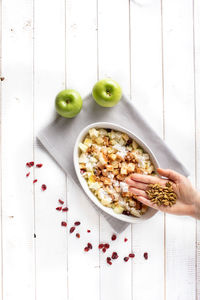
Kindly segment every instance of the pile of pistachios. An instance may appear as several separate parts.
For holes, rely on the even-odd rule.
[[[159,206],[163,205],[164,206],[170,206],[170,207],[175,204],[176,204],[177,195],[176,194],[173,190],[173,188],[171,182],[167,182],[164,187],[159,184],[150,184],[149,183],[148,188],[146,191],[147,194],[149,199],[155,204],[156,204]]]

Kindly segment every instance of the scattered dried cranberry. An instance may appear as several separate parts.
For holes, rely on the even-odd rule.
[[[42,164],[36,164],[37,169],[38,168],[40,168],[44,165]]]
[[[115,234],[113,234],[111,238],[113,241],[117,239],[115,238],[117,238]]]
[[[92,231],[88,230],[86,231],[89,233]]]
[[[129,259],[129,257],[124,257],[124,261],[127,262]]]
[[[88,243],[87,246],[90,250],[91,249],[93,248],[91,243]]]
[[[135,254],[134,253],[130,253],[129,256],[130,258],[134,258],[135,256]]]
[[[48,188],[47,187],[44,183],[41,187],[42,191],[44,191]]]
[[[104,246],[107,250],[110,246],[107,242]]]
[[[101,250],[105,253],[107,249],[105,247]]]
[[[110,257],[106,257],[108,258],[106,259],[108,264],[111,265],[112,265],[111,258]]]
[[[81,223],[78,221],[77,220],[74,224],[75,226],[79,226]]]
[[[101,249],[104,247],[104,244],[99,244],[98,248]]]
[[[29,171],[26,175],[26,177],[29,177],[30,173]]]
[[[148,257],[148,253],[146,251],[144,254],[144,257],[147,261]]]
[[[81,174],[84,174],[86,171],[82,169],[80,171]]]
[[[62,209],[62,207],[57,207],[56,210],[61,211]]]
[[[39,180],[36,179],[32,181],[34,182],[32,183],[35,183]]]
[[[58,199],[59,203],[63,205],[64,204],[64,200],[63,202],[60,198],[59,201]]]
[[[118,256],[117,252],[113,252],[112,255],[112,259],[117,259],[118,257]]]
[[[127,242],[129,240],[126,238],[124,238],[124,242]]]
[[[129,216],[130,214],[130,212],[128,211],[123,211],[122,215],[123,214]]]
[[[61,210],[64,212],[68,211],[68,207],[66,207]]]
[[[86,246],[84,249],[85,252],[88,252],[89,250],[88,246],[87,248]]]
[[[33,162],[28,162],[27,161],[26,166],[30,168],[30,167],[34,166],[34,162],[32,161]]]
[[[71,227],[70,229],[70,233],[73,233],[75,229],[75,227]]]
[[[78,233],[76,233],[76,237],[79,238],[80,238],[80,234]]]
[[[68,224],[64,221],[62,221],[61,223],[61,227],[62,226],[66,227],[67,225]]]

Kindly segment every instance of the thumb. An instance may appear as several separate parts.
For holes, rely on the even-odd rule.
[[[181,175],[178,173],[172,170],[168,169],[164,169],[158,168],[157,171],[159,174],[160,175],[166,177],[171,180],[175,182],[177,182],[180,178]]]

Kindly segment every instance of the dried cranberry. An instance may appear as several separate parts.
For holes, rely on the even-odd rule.
[[[61,223],[61,227],[62,226],[66,227],[67,225],[68,224],[64,221],[62,221]]]
[[[107,250],[110,246],[107,242],[104,246]]]
[[[62,207],[57,207],[56,210],[61,211],[62,209]]]
[[[87,246],[90,250],[91,249],[93,248],[91,243],[88,243]]]
[[[89,250],[88,246],[87,248],[86,246],[84,249],[85,252],[88,252]]]
[[[92,231],[88,230],[86,231],[89,233]]]
[[[70,229],[70,233],[73,233],[75,229],[75,227],[71,227]]]
[[[115,238],[117,238],[115,234],[113,234],[111,238],[113,241],[117,239]]]
[[[129,257],[124,257],[124,261],[127,262],[129,259]]]
[[[64,204],[64,200],[63,202],[60,198],[59,201],[58,199],[59,203],[63,205]]]
[[[127,242],[129,240],[126,238],[124,238],[124,242]]]
[[[27,162],[26,165],[26,166],[30,168],[30,167],[34,166],[34,162],[32,160],[31,162]]]
[[[34,182],[32,183],[35,183],[39,180],[36,179],[32,181]]]
[[[80,234],[78,233],[76,233],[76,237],[79,238],[80,238]]]
[[[108,256],[106,260],[109,265],[112,265],[111,258],[109,257]]]
[[[99,244],[98,248],[101,249],[104,247],[104,244]]]
[[[132,139],[130,138],[129,138],[126,144],[126,146],[128,146],[132,143]]]
[[[134,258],[135,256],[135,254],[134,253],[130,253],[129,256],[130,258]]]
[[[84,174],[86,171],[83,169],[81,169],[80,172],[82,174]]]
[[[68,207],[66,207],[61,210],[64,212],[68,211]]]
[[[146,251],[144,254],[144,257],[147,261],[148,257],[148,253]]]
[[[108,132],[111,132],[111,129],[110,128],[106,128],[107,133]]]
[[[26,175],[26,177],[29,177],[30,173],[29,171]]]
[[[41,187],[42,191],[44,191],[48,188],[47,187],[44,183]]]
[[[44,165],[42,164],[36,164],[37,169],[38,168],[40,168]]]
[[[74,224],[75,226],[79,226],[81,223],[78,221],[77,220]]]
[[[107,249],[105,247],[101,250],[105,253]]]
[[[129,216],[130,214],[130,212],[125,210],[124,210],[122,214]]]
[[[113,252],[112,255],[112,259],[117,259],[118,257],[118,256],[117,252]]]

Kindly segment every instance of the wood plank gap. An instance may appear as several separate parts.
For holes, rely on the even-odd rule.
[[[165,100],[165,95],[164,76],[164,50],[163,31],[163,0],[161,0],[160,4],[161,4],[161,41],[161,45],[162,69],[162,111],[163,115],[162,118],[163,123],[163,127],[162,132],[163,130],[163,140],[165,140]],[[164,238],[164,292],[163,290],[164,296],[164,300],[166,300],[166,261],[166,215],[164,212],[164,232],[163,230]]]
[[[195,45],[196,47],[195,40],[195,7],[194,0],[192,1],[193,17],[193,71],[194,81],[193,79],[194,85],[194,119],[195,137],[195,172],[194,176],[195,184],[195,188],[197,188],[197,112],[196,93],[196,74],[195,70],[196,64],[196,60]],[[196,290],[196,299],[198,300],[198,277],[197,273],[198,263],[198,257],[197,250],[198,252],[197,243],[197,219],[195,223],[196,226],[195,231],[195,242],[196,246],[195,259],[195,272]]]
[[[1,239],[0,243],[1,250],[0,252],[1,254],[0,261],[1,259],[0,263],[1,271],[0,269],[1,279],[0,289],[1,299],[3,300],[3,214],[2,195],[2,84],[1,82],[0,95],[0,180],[1,184],[0,189],[0,202],[1,200],[0,207],[0,215],[1,221],[0,219],[1,225]],[[0,76],[2,76],[2,21],[2,0],[0,2]]]

